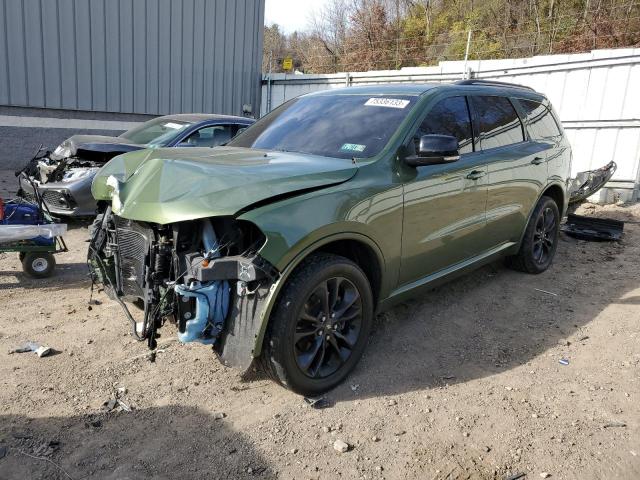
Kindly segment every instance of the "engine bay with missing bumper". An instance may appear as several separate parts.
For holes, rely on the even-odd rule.
[[[93,282],[102,285],[108,295],[119,303],[132,325],[133,333],[138,340],[147,342],[151,349],[156,348],[160,329],[167,321],[176,324],[179,341],[211,345],[224,363],[245,369],[250,365],[255,333],[260,324],[260,313],[270,290],[280,273],[256,253],[266,240],[261,231],[251,223],[225,217],[187,221],[164,225],[133,221],[115,215],[108,207],[104,214],[97,216],[91,229],[88,262]],[[142,310],[142,320],[137,322],[129,308],[133,304]]]

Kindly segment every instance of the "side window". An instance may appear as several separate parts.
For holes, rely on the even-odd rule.
[[[417,130],[414,139],[416,149],[419,144],[421,135],[434,134],[449,135],[457,138],[459,143],[459,150],[460,154],[472,152],[473,148],[472,132],[469,111],[465,97],[461,96],[445,98],[435,105],[429,112]]]
[[[518,99],[525,113],[527,120],[527,128],[530,135],[533,140],[538,140],[554,138],[562,135],[555,120],[549,109],[540,103],[535,101],[530,100]]]
[[[497,96],[472,96],[468,98],[473,106],[476,123],[477,132],[482,150],[500,147],[524,141],[523,127],[516,111],[508,98]]]
[[[227,142],[232,138],[234,126],[228,125],[219,125],[215,126],[211,126],[202,128],[194,132],[180,143],[188,146],[207,147],[212,147],[220,145]]]

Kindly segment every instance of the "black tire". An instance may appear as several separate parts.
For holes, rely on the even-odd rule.
[[[535,208],[527,225],[518,254],[507,258],[507,265],[516,270],[537,275],[547,270],[552,262],[557,248],[560,228],[560,216],[558,207],[555,201],[547,196],[542,196]]]
[[[284,286],[271,316],[260,361],[262,367],[269,376],[284,386],[299,394],[311,396],[326,392],[341,382],[357,364],[365,348],[373,320],[373,296],[368,279],[358,265],[346,258],[332,254],[313,254],[299,265]],[[327,299],[326,304],[322,304],[323,298]]]
[[[44,278],[48,277],[52,274],[56,264],[54,255],[48,252],[31,252],[26,253],[22,261],[23,269],[24,272],[31,277],[36,278]]]

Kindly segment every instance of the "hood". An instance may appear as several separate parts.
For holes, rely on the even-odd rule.
[[[52,155],[52,159],[58,159],[75,156],[88,160],[105,162],[117,155],[128,152],[145,148],[144,146],[131,143],[130,140],[124,138],[98,135],[75,135],[66,140],[56,149]]]
[[[358,167],[349,160],[292,153],[232,147],[215,147],[217,148],[147,149],[115,157],[97,173],[92,185],[92,192],[96,200],[111,200],[114,213],[128,219],[163,224],[214,216],[231,216],[256,203],[291,193],[338,184],[348,180],[356,173]]]

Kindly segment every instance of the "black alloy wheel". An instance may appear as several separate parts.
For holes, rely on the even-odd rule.
[[[533,240],[533,258],[537,263],[542,265],[546,264],[555,250],[555,244],[557,237],[557,223],[556,216],[551,207],[548,206],[543,209],[536,222]]]
[[[368,279],[360,267],[350,259],[330,253],[314,253],[304,260],[286,280],[270,318],[260,359],[263,370],[271,377],[284,386],[300,394],[311,396],[323,393],[339,384],[357,364],[365,348],[373,320],[374,304],[372,290]]]
[[[514,269],[528,273],[539,274],[548,269],[552,262],[558,245],[560,218],[559,207],[555,200],[547,196],[542,196],[536,205],[531,215],[523,236],[519,251],[516,255],[507,258],[507,265]]]
[[[344,277],[332,277],[322,282],[308,297],[299,316],[293,340],[297,365],[310,378],[325,378],[335,373],[351,356],[360,334],[363,313],[361,296],[354,284]]]

